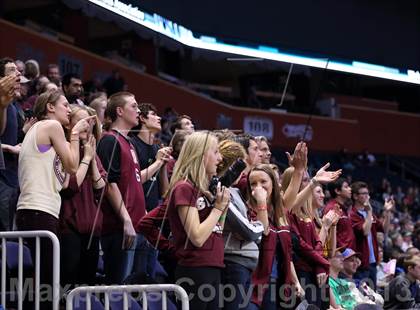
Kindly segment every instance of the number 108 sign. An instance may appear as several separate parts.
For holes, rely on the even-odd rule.
[[[248,133],[254,136],[264,136],[268,139],[273,139],[273,124],[272,120],[268,118],[254,117],[245,117],[244,120],[243,126],[245,134],[246,133]]]

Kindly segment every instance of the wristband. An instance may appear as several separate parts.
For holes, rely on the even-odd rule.
[[[257,208],[258,211],[266,211],[267,209],[267,205],[258,205]]]
[[[215,206],[214,205],[214,209],[216,209],[222,212],[223,214],[224,210],[219,208]]]
[[[102,178],[102,176],[100,176],[97,180],[93,180],[94,183],[98,183]]]
[[[83,161],[81,161],[81,164],[85,164],[85,165],[89,166],[90,164]]]

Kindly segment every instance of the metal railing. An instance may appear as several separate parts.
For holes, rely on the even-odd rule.
[[[105,310],[110,310],[110,297],[113,298],[110,294],[122,293],[123,309],[128,310],[129,308],[129,296],[132,293],[141,293],[142,304],[141,305],[143,310],[148,310],[148,301],[147,294],[152,293],[161,292],[162,310],[167,310],[167,292],[174,292],[178,300],[180,300],[182,304],[182,310],[189,310],[189,302],[187,292],[181,287],[174,284],[155,284],[151,285],[126,285],[104,286],[94,286],[78,287],[74,289],[67,295],[66,302],[66,310],[73,310],[74,302],[75,298],[80,303],[80,295],[86,302],[86,310],[91,310],[92,306],[92,294],[104,294],[104,304]]]
[[[59,241],[56,235],[49,231],[11,231],[9,232],[0,232],[1,244],[1,304],[6,309],[6,282],[7,264],[7,239],[18,240],[18,269],[17,302],[18,310],[22,310],[24,297],[23,292],[23,239],[35,238],[35,291],[35,310],[39,310],[40,306],[40,261],[41,257],[40,248],[41,238],[47,238],[51,240],[53,248],[53,261],[52,300],[52,310],[59,310],[60,290],[60,248]]]

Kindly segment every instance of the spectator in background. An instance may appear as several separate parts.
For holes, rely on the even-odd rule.
[[[102,94],[102,93],[106,96],[108,95],[107,94],[102,84],[102,79],[100,76],[96,75],[90,80],[84,83],[83,87],[85,96],[89,97],[88,102],[89,102],[94,99],[90,96],[96,97],[96,94]]]
[[[72,104],[84,105],[83,100],[83,86],[81,78],[76,74],[70,73],[63,76],[62,83],[63,91],[69,103]]]
[[[125,82],[119,71],[116,69],[112,71],[112,75],[107,78],[103,84],[108,96],[110,96],[113,94],[124,90]]]
[[[266,164],[270,164],[271,154],[271,153],[267,138],[264,136],[256,136],[255,139],[258,145],[260,151],[262,155],[261,163]]]
[[[387,268],[387,263],[384,262],[383,259],[384,252],[382,247],[378,247],[378,255],[377,276],[377,283],[378,291],[383,292],[384,288],[384,287],[388,286],[389,282],[394,278],[395,274],[395,269],[393,270],[389,270],[391,269]]]
[[[374,166],[376,163],[376,157],[372,154],[366,149],[365,149],[362,154],[361,154],[357,157],[359,161],[362,166]]]
[[[15,64],[17,68],[17,69],[21,74],[21,76],[24,76],[25,74],[25,65],[23,61],[19,60],[15,60]]]
[[[59,89],[59,88],[55,83],[51,82],[50,82],[46,84],[45,84],[41,90],[40,89],[40,94],[42,94],[42,93],[50,91]]]
[[[5,169],[0,171],[0,230],[10,230],[12,221],[17,200],[19,184],[18,181],[18,156],[20,149],[20,145],[18,145],[18,117],[15,99],[20,96],[20,83],[16,81],[22,77],[14,62],[11,58],[4,58],[0,60],[0,77],[10,76],[14,76],[15,82],[13,88],[13,94],[7,96],[9,102],[2,103],[2,106],[7,106],[7,108],[4,112],[5,117],[4,122],[5,127],[0,138],[3,144],[2,146],[3,150]]]
[[[168,179],[170,180],[174,167],[186,138],[191,134],[190,132],[183,130],[180,130],[176,131],[172,138],[170,145],[172,147],[172,151],[171,155],[172,157],[168,162],[166,166],[168,175]]]
[[[48,78],[47,77],[43,75],[40,75],[32,81],[32,85],[31,92],[29,95],[38,95],[42,92],[41,91],[45,86],[47,84],[50,82]]]
[[[330,259],[329,280],[328,282],[336,305],[346,310],[381,309],[380,307],[375,305],[375,303],[365,296],[356,288],[354,283],[343,278],[339,278],[339,274],[344,270],[344,255],[337,250]],[[349,258],[348,253],[346,258]]]
[[[49,64],[47,70],[47,76],[50,81],[54,83],[59,87],[61,86],[61,76],[59,68],[60,67],[56,64]]]
[[[413,246],[409,248],[408,248],[406,252],[407,255],[412,256],[419,256],[420,254],[420,250],[417,248]]]
[[[172,149],[169,147],[160,148],[155,142],[155,136],[161,131],[160,118],[157,114],[157,110],[152,104],[146,103],[139,104],[140,113],[139,117],[140,121],[138,126],[133,129],[130,136],[138,157],[141,169],[141,178],[143,182],[143,190],[145,194],[146,208],[148,212],[157,207],[162,196],[168,189],[169,182],[165,165],[169,160]],[[134,264],[137,271],[142,272],[154,278],[155,276],[155,268],[157,257],[157,251],[145,240],[144,236],[139,234],[137,237],[137,251]]]
[[[139,159],[142,170],[141,175],[143,182],[143,187],[145,195],[147,212],[153,209],[158,205],[161,196],[168,191],[168,179],[165,165],[170,158],[172,148],[168,147],[161,148],[155,141],[156,135],[160,132],[161,128],[160,122],[161,118],[157,114],[157,110],[155,106],[149,103],[142,103],[139,105],[140,115],[140,124],[132,130],[130,137],[135,148]]]
[[[345,249],[342,254],[344,260],[343,265],[343,269],[339,276],[341,279],[345,279],[350,282],[354,282],[356,286],[362,294],[367,300],[371,300],[373,302],[378,306],[382,307],[384,303],[384,299],[381,295],[377,293],[364,282],[360,282],[356,279],[354,279],[354,275],[357,269],[360,264],[360,257],[361,259],[360,253],[357,253],[351,249]]]
[[[28,93],[28,97],[22,105],[23,110],[32,110],[36,100],[38,97],[42,92],[42,91],[49,82],[48,78],[45,76],[41,75],[37,78],[36,78],[30,82],[30,88]]]
[[[250,170],[260,164],[261,162],[262,155],[259,149],[254,137],[248,134],[242,134],[236,136],[233,140],[238,143],[242,145],[246,152],[245,163],[246,161],[247,167],[243,172],[239,181],[236,186],[236,187],[240,189],[241,193],[244,197],[247,197],[247,190],[248,174]]]
[[[29,79],[29,80],[33,80],[39,76],[40,75],[40,71],[38,62],[36,60],[30,59],[25,62],[25,77]]]
[[[172,132],[174,133],[178,130],[185,130],[191,133],[194,132],[194,125],[190,116],[186,115],[180,115],[176,120],[173,126],[173,128]]]
[[[102,125],[104,122],[105,116],[105,112],[107,105],[107,97],[105,93],[99,92],[101,93],[96,93],[100,95],[89,102],[89,106],[95,110],[97,114],[98,118]]]
[[[327,204],[323,211],[323,215],[325,215],[331,210],[336,209],[336,204],[340,207],[336,210],[340,213],[340,218],[337,224],[336,233],[337,231],[337,248],[347,248],[356,249],[356,241],[352,226],[349,213],[351,208],[351,189],[347,181],[343,178],[340,178],[334,182],[328,184],[328,188],[332,198]]]
[[[178,113],[171,107],[166,107],[162,116],[162,119],[166,119],[169,123],[172,123],[176,121],[178,116]]]
[[[406,231],[402,233],[403,241],[402,246],[401,244],[401,248],[405,253],[409,248],[413,247],[412,238],[412,232],[410,231]]]
[[[354,277],[359,280],[371,279],[371,284],[373,289],[376,289],[376,273],[378,261],[378,249],[377,232],[387,232],[389,227],[390,219],[390,213],[396,203],[391,199],[387,200],[384,205],[385,219],[383,223],[374,215],[370,201],[369,190],[367,184],[363,182],[354,182],[351,187],[354,205],[350,212],[350,216],[356,241],[356,251],[360,252],[362,258],[361,265]]]
[[[396,203],[399,205],[401,205],[405,196],[405,193],[403,191],[401,186],[398,186],[397,189],[397,191],[395,195],[394,195]]]
[[[7,111],[8,107],[13,100],[14,96],[14,92],[15,86],[19,78],[14,75],[11,75],[0,78],[0,135],[3,135],[7,122]],[[5,165],[3,155],[2,146],[0,140],[0,171],[5,170]],[[0,63],[0,72],[4,70],[4,66]]]
[[[418,282],[420,279],[420,257],[416,256],[411,256],[404,259],[403,264],[405,273],[398,276],[390,282],[389,286],[385,287],[385,296],[387,296],[384,307],[386,310],[390,309],[394,310],[409,309],[420,309],[420,288]]]
[[[162,128],[158,138],[162,144],[166,145],[170,145],[169,144],[172,138],[172,134],[170,128],[171,124],[165,119],[162,118],[161,121],[161,126]]]
[[[403,239],[401,234],[397,232],[392,235],[391,234],[392,246],[392,252],[391,256],[394,258],[399,258],[400,254],[404,253],[403,249],[402,251]]]

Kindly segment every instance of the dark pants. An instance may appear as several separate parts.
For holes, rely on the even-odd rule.
[[[107,284],[122,284],[125,278],[131,274],[133,265],[135,243],[132,249],[127,250],[123,249],[123,232],[120,233],[116,233],[104,235],[101,238],[101,244],[103,252],[104,268],[106,279]]]
[[[259,306],[251,302],[249,304],[247,308],[245,309],[250,310],[259,310],[257,309],[266,310],[276,310],[277,308],[277,298],[278,300],[277,291],[277,286],[276,279],[272,278],[271,278],[267,289],[264,293],[263,298],[261,305],[262,306]]]
[[[12,230],[13,226],[13,219],[15,214],[17,201],[18,197],[18,188],[11,187],[0,180],[0,231],[7,231]]]
[[[245,309],[250,301],[251,300],[244,300],[244,297],[248,296],[248,290],[250,289],[251,275],[251,270],[239,264],[234,263],[230,262],[225,262],[225,268],[222,274],[223,283],[225,287],[224,296],[226,300],[224,302],[224,310],[230,310]],[[230,288],[226,289],[227,285]]]
[[[147,240],[143,235],[137,233],[136,240],[136,245],[134,258],[133,265],[133,273],[142,273],[148,276],[154,280],[156,272],[156,267],[158,252]]]
[[[186,267],[177,265],[175,273],[176,283],[185,289],[190,298],[190,309],[205,310],[211,310],[220,309],[219,304],[219,292],[221,281],[221,269],[214,267]]]
[[[89,243],[90,234],[80,234],[76,232],[69,232],[60,235],[61,259],[61,282],[63,287],[67,284],[73,285],[80,284],[95,285],[97,267],[99,254],[99,237],[93,237],[90,246]]]
[[[355,279],[356,283],[365,282],[366,282],[370,285],[372,289],[376,290],[377,272],[376,263],[372,263],[366,268],[362,268],[364,269],[359,268],[353,277]]]
[[[37,230],[47,230],[57,235],[58,225],[58,219],[46,212],[34,210],[18,210],[16,213],[16,225],[17,229],[22,231]],[[53,249],[52,242],[45,238],[41,238],[40,247],[40,285],[47,285],[52,290],[53,262]],[[36,245],[36,238],[31,238],[27,240],[27,244],[31,252],[33,262],[35,265]],[[44,302],[40,304],[42,309],[51,309],[51,302]],[[42,291],[40,296],[43,296]]]
[[[305,271],[297,270],[297,275],[301,285],[305,291],[305,299],[309,302],[307,303],[315,305],[320,309],[328,309],[330,304],[329,297],[329,292],[328,279],[326,284],[321,287],[318,286],[317,281],[316,275],[314,273]]]
[[[152,278],[155,278],[155,273],[157,258],[157,251],[148,242],[143,235],[137,234],[136,239],[133,245],[132,249],[125,250],[122,248],[123,240],[123,232],[119,233],[115,233],[101,236],[101,244],[104,255],[104,266],[107,282],[109,284],[122,284],[127,277],[134,273],[141,273]]]

